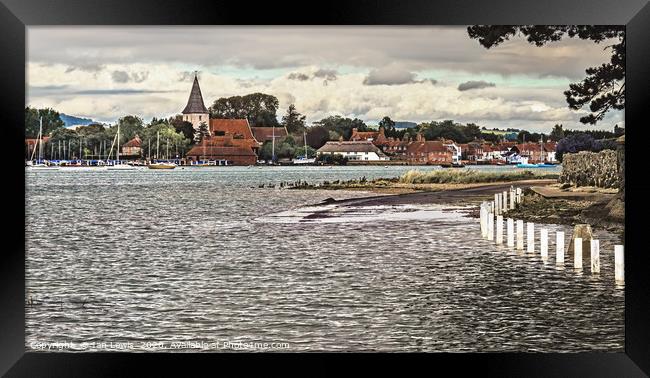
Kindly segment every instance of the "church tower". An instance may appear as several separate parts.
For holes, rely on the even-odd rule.
[[[195,76],[188,102],[185,108],[182,112],[183,116],[183,120],[192,123],[194,129],[198,130],[201,123],[205,123],[209,127],[209,113],[207,108],[205,107],[196,72],[195,71]]]

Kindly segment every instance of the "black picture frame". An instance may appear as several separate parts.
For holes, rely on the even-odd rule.
[[[627,0],[467,1],[385,0],[344,2],[339,0],[320,3],[258,3],[196,0],[192,1],[148,0],[114,1],[106,0],[0,0],[0,38],[2,49],[0,76],[1,98],[0,124],[7,139],[2,148],[7,177],[4,184],[4,241],[0,272],[0,373],[12,376],[76,375],[80,376],[125,375],[134,364],[162,372],[171,373],[176,363],[186,374],[197,367],[197,362],[208,363],[212,373],[234,363],[244,371],[255,369],[266,371],[269,361],[284,369],[294,367],[295,354],[254,354],[243,353],[224,354],[25,353],[25,256],[24,201],[17,201],[24,196],[24,116],[26,77],[26,27],[34,25],[403,25],[540,24],[624,24],[627,28],[627,103],[625,115],[627,129],[626,158],[627,168],[626,187],[627,191],[626,222],[625,353],[483,354],[408,354],[395,366],[402,375],[413,362],[420,362],[428,373],[449,368],[457,374],[475,368],[482,374],[505,376],[642,376],[650,374],[650,292],[647,278],[649,268],[645,238],[648,203],[645,194],[650,185],[645,184],[642,151],[647,150],[648,122],[641,119],[648,105],[650,83],[650,4],[642,0]],[[369,355],[326,355],[318,355],[319,359],[345,361],[362,359],[366,367],[383,367],[397,360],[392,353],[376,359]],[[341,365],[314,361],[316,354],[300,355],[301,360],[311,363],[303,372],[319,372]]]

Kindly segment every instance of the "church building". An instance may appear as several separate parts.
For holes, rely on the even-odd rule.
[[[209,126],[209,110],[205,107],[196,72],[193,84],[187,104],[185,108],[182,112],[183,116],[183,120],[191,123],[196,132],[202,122]]]
[[[192,161],[227,161],[229,165],[254,165],[257,160],[257,153],[261,144],[255,138],[247,119],[210,119],[208,110],[205,106],[196,73],[187,105],[183,111],[183,120],[191,123],[196,133],[202,123],[206,124],[209,135],[204,138],[201,143],[196,145],[187,152],[186,157]]]

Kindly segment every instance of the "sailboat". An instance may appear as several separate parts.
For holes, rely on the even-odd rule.
[[[308,153],[306,139],[306,133],[303,131],[304,142],[305,152],[304,156],[302,156],[296,159],[293,159],[293,164],[311,164],[315,163],[316,158],[308,158]]]
[[[107,167],[108,170],[136,170],[136,167],[126,164],[121,164],[120,161],[120,148],[119,144],[120,134],[120,125],[118,122],[117,129],[117,133],[113,145],[117,144],[116,155],[116,163]],[[111,153],[112,151],[112,147],[114,146],[111,146]],[[109,155],[110,157],[110,153],[109,151]]]
[[[39,129],[38,138],[37,145],[38,143],[39,154],[38,159],[35,164],[32,163],[36,149],[36,145],[34,146],[34,150],[32,151],[32,155],[30,159],[27,163],[27,169],[31,171],[56,171],[60,169],[59,167],[55,166],[50,166],[43,163],[42,154],[42,143],[43,145],[42,136],[42,116],[39,121]]]
[[[176,164],[175,163],[165,162],[157,162],[155,163],[150,163],[148,166],[149,169],[172,169],[176,168]],[[157,142],[156,157],[158,157],[159,145],[160,136],[158,130],[157,137]],[[167,156],[168,154],[168,147],[169,143],[167,143]]]
[[[543,139],[544,138],[540,139],[540,163],[536,164],[525,164],[521,163],[516,165],[517,168],[552,168],[555,166],[552,164],[547,164],[543,162]]]

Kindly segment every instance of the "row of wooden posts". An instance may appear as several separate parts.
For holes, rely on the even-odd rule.
[[[494,200],[483,202],[480,209],[480,222],[482,237],[494,242],[498,245],[503,244],[503,213],[523,203],[523,193],[521,189],[511,187],[510,190],[495,194]],[[524,220],[516,220],[516,233],[515,229],[515,220],[511,218],[506,218],[506,243],[508,247],[514,247],[518,250],[524,250]],[[615,267],[615,282],[624,283],[624,245],[616,245],[614,249]],[[592,274],[600,273],[600,249],[599,240],[590,240],[590,267]],[[564,246],[565,238],[564,232],[556,231],[556,265],[565,265],[565,250]],[[582,270],[583,252],[582,248],[583,244],[581,237],[575,237],[574,241],[574,269]],[[535,244],[534,223],[527,221],[526,236],[526,246],[527,252],[534,252]],[[540,228],[540,247],[542,260],[548,259],[548,229]]]

